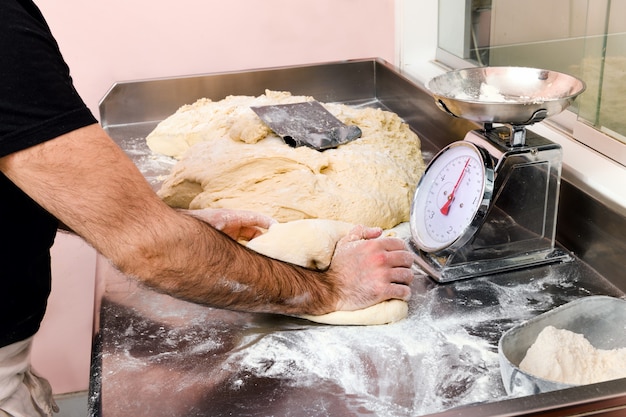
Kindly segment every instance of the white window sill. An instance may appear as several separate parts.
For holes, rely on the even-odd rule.
[[[600,199],[605,203],[617,211],[626,214],[626,187],[624,183],[626,179],[626,167],[623,166],[550,126],[545,121],[531,126],[530,130],[545,137],[554,142],[560,144],[563,149],[563,176],[577,186],[593,196]]]

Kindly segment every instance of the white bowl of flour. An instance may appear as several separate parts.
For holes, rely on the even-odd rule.
[[[501,375],[506,390],[509,395],[529,395],[622,378],[626,378],[626,300],[605,296],[589,296],[574,301],[547,312],[510,329],[502,335],[498,346]]]

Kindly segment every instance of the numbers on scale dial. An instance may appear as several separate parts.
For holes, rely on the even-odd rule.
[[[444,165],[437,174],[429,190],[424,209],[425,222],[426,230],[431,238],[435,241],[444,243],[452,241],[459,237],[470,223],[482,198],[483,190],[483,170],[480,162],[471,155],[463,154],[453,158]]]

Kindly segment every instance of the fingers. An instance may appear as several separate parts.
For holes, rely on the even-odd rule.
[[[272,224],[277,223],[275,219],[257,212],[242,210],[218,209],[200,209],[198,210],[180,210],[183,212],[209,224],[216,229],[221,231],[233,239],[248,241],[264,233]]]
[[[414,279],[414,273],[412,269],[408,267],[395,267],[390,270],[387,277],[389,284],[395,284],[399,285],[410,286],[410,285]]]
[[[391,284],[389,288],[388,299],[398,299],[403,300],[408,302],[411,297],[411,290],[408,285],[398,284]]]
[[[237,216],[240,223],[242,227],[254,227],[263,229],[267,229],[278,221],[270,217],[257,212],[246,211],[238,210],[233,210],[232,213]]]
[[[396,237],[380,237],[382,234],[382,228],[370,228],[362,226],[355,226],[340,243],[351,242],[367,241],[371,252],[380,251],[383,255],[380,259],[380,265],[387,267],[400,267],[411,268],[417,256],[412,251],[408,250],[404,240]]]
[[[237,235],[235,239],[238,240],[249,241],[265,233],[265,228],[261,228],[253,226],[248,227],[241,227],[236,230]]]
[[[402,245],[398,248],[395,244],[396,249],[387,249],[387,259],[386,263],[393,267],[398,267],[411,268],[417,256],[411,251],[407,250],[403,242],[401,241]]]
[[[278,222],[270,217],[256,212],[236,210],[231,212],[231,215],[236,218],[230,223],[230,227],[236,230],[236,232],[230,232],[237,234],[237,240],[249,241],[261,235],[274,224]]]
[[[382,228],[370,228],[362,225],[358,225],[351,229],[350,232],[340,241],[345,241],[352,242],[367,239],[373,239],[379,237],[382,233]]]
[[[362,235],[362,239],[373,239],[377,238],[381,236],[383,231],[382,228],[375,227],[377,228],[364,227],[361,233]]]
[[[356,226],[337,245],[331,268],[340,278],[341,291],[342,295],[338,303],[340,309],[350,310],[366,307],[390,299],[398,299],[407,301],[411,295],[411,290],[410,286],[414,279],[414,273],[412,268],[416,255],[408,249],[404,240],[396,237],[383,237],[382,229]]]
[[[380,238],[375,241],[379,242],[383,249],[387,251],[402,251],[408,254],[412,254],[407,248],[405,241],[399,238],[392,237]],[[414,259],[411,255],[411,261]]]
[[[383,229],[379,227],[368,227],[361,225],[357,225],[352,229],[344,239],[344,240],[351,241],[363,240],[378,239],[387,243],[386,250],[400,250],[406,248],[404,241],[401,239],[390,236],[383,237]]]
[[[210,224],[217,229],[221,229],[230,224],[236,224],[241,227],[257,227],[267,229],[273,224],[278,222],[274,219],[261,213],[244,210],[218,209],[202,209],[192,210],[178,209],[182,212],[204,221]]]

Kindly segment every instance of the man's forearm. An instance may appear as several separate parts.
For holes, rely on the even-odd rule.
[[[157,197],[135,166],[96,124],[34,147],[0,159],[0,169],[17,185],[70,229],[82,237],[123,271],[151,287],[175,296],[202,304],[228,308],[295,314],[321,314],[335,309],[337,297],[329,274],[311,271],[272,260],[253,253],[202,221],[171,209]]]
[[[124,261],[119,267],[154,289],[194,302],[219,307],[264,312],[277,312],[287,314],[322,314],[334,310],[336,301],[335,290],[328,274],[314,271],[275,261],[254,253],[203,222],[182,214],[176,226],[170,229],[175,234],[180,234],[163,247],[153,244],[147,246],[152,253],[148,256],[142,256],[139,249],[135,258]],[[184,238],[185,246],[175,243]],[[164,229],[159,232],[167,235]],[[144,262],[137,262],[140,257]]]

